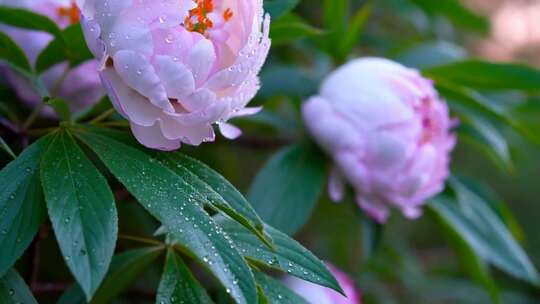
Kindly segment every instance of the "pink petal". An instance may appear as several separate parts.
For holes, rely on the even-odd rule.
[[[105,86],[112,100],[114,105],[118,108],[120,112],[125,114],[132,123],[137,125],[149,127],[154,125],[155,123],[163,113],[159,108],[155,106],[146,98],[127,86],[113,68],[107,68],[101,72],[102,78],[106,84]]]
[[[341,174],[338,169],[334,167],[331,171],[330,174],[328,184],[328,190],[330,198],[333,202],[339,202],[343,200],[345,193],[345,182]]]
[[[236,139],[241,136],[242,132],[241,129],[231,124],[225,123],[220,123],[218,124],[221,134],[226,138],[232,140]]]
[[[115,70],[127,85],[138,92],[142,95],[148,97],[153,104],[167,111],[172,112],[175,110],[170,103],[164,86],[161,83],[160,79],[152,65],[141,55],[133,51],[123,50],[116,53],[113,58]]]
[[[186,97],[192,94],[195,89],[195,82],[191,71],[184,65],[180,62],[175,61],[171,56],[156,56],[155,62],[158,67],[157,74],[166,90],[168,97],[181,100]]]
[[[158,123],[152,126],[142,126],[132,123],[131,126],[132,131],[137,140],[143,145],[147,147],[152,149],[156,149],[166,151],[171,151],[179,149],[181,145],[179,140],[170,140],[164,137],[161,131],[160,127]]]
[[[187,59],[187,63],[191,70],[193,74],[197,85],[201,85],[202,83],[206,81],[215,62],[216,58],[215,50],[212,42],[206,39],[201,39],[193,48]]]

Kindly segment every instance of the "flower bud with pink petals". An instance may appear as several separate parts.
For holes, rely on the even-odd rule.
[[[115,107],[130,123],[132,131],[139,142],[150,148],[165,150],[177,150],[182,143],[197,145],[215,138],[213,125],[217,124],[225,138],[237,138],[241,133],[239,129],[227,123],[231,118],[256,113],[258,109],[245,107],[259,90],[258,74],[267,56],[270,45],[269,35],[269,16],[264,16],[262,0],[120,0],[116,1],[98,0],[77,0],[83,16],[82,24],[89,47],[101,62],[100,75]]]
[[[74,111],[80,110],[97,102],[106,94],[96,70],[99,63],[95,60],[89,60],[74,68],[70,68],[67,62],[60,63],[50,68],[41,75],[43,81],[51,96],[65,99],[70,107]],[[62,28],[79,22],[79,12],[74,1],[68,0],[0,0],[0,5],[25,9],[47,16]],[[28,58],[30,63],[34,66],[39,55],[54,38],[50,33],[23,29],[5,25],[0,25],[0,30],[10,36],[22,49]],[[31,106],[35,106],[41,102],[41,97],[27,78],[8,68],[3,66],[3,75],[9,86],[13,88],[21,100]],[[44,114],[53,115],[52,109],[47,109]]]
[[[400,209],[407,218],[418,218],[422,213],[422,206],[428,199],[442,191],[449,172],[450,154],[457,140],[451,130],[455,123],[450,117],[447,106],[435,90],[431,81],[422,77],[419,72],[386,59],[365,58],[355,60],[338,69],[325,80],[318,96],[314,96],[303,105],[303,117],[310,133],[318,143],[333,159],[335,166],[331,173],[329,184],[330,197],[335,201],[343,200],[345,184],[350,184],[355,191],[357,204],[370,216],[381,224],[387,220],[391,206]]]
[[[287,277],[285,283],[290,289],[307,300],[311,304],[362,304],[361,294],[355,285],[354,281],[349,276],[332,265],[327,264],[328,268],[337,280],[346,296],[343,295],[331,289],[293,277]]]

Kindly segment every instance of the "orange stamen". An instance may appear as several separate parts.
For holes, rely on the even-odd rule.
[[[65,17],[69,18],[71,24],[79,23],[80,19],[80,13],[75,3],[72,3],[71,6],[67,7],[59,7],[57,11],[58,15],[61,17]]]
[[[232,18],[234,14],[232,10],[229,8],[228,8],[224,11],[223,16],[224,19],[226,23],[227,22]]]
[[[215,7],[214,6],[213,0],[196,0],[197,7],[189,11],[189,14],[184,21],[184,25],[187,30],[194,32],[198,32],[202,34],[205,34],[207,30],[213,28],[214,24],[207,15],[213,12]],[[229,8],[223,13],[223,17],[226,23],[233,17],[233,11]]]

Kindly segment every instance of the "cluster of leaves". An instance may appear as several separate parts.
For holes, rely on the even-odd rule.
[[[4,284],[6,289],[27,292],[24,288],[14,289],[21,284],[20,280],[10,280],[10,276],[17,276],[10,269],[31,242],[44,220],[47,211],[65,261],[89,301],[105,303],[113,297],[150,262],[158,257],[162,251],[167,251],[165,270],[158,293],[158,302],[177,302],[172,299],[192,299],[194,303],[207,303],[208,296],[184,264],[183,257],[197,261],[220,281],[229,295],[239,303],[257,303],[257,297],[265,297],[264,293],[257,296],[258,285],[264,291],[271,284],[274,293],[266,296],[294,295],[279,283],[261,273],[259,269],[275,269],[340,291],[339,286],[322,262],[292,239],[262,222],[239,192],[221,176],[200,162],[179,153],[157,153],[141,149],[126,133],[79,125],[68,125],[42,138],[24,151],[19,157],[0,172],[1,189],[0,206],[2,213],[0,244],[5,249],[0,259],[0,273],[9,275]],[[157,242],[155,247],[123,253],[113,258],[118,229],[118,219],[113,195],[106,180],[81,148],[79,142],[88,146],[113,174],[164,227],[175,241]],[[13,293],[14,299],[25,294]],[[127,281],[119,286],[118,280]]]

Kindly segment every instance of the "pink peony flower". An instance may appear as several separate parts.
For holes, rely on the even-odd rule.
[[[245,107],[259,89],[258,73],[266,58],[270,46],[269,35],[269,16],[263,17],[263,0],[119,0],[115,1],[97,0],[78,0],[83,16],[83,26],[89,46],[101,61],[100,75],[116,109],[129,121],[134,135],[146,147],[163,150],[176,150],[182,143],[197,145],[215,139],[213,124],[217,124],[225,138],[237,138],[241,133],[239,129],[227,123],[230,118],[257,113],[258,109]]]
[[[339,293],[331,289],[292,277],[287,277],[285,283],[289,288],[312,304],[361,304],[361,292],[356,288],[352,279],[346,274],[342,272],[335,267],[327,263],[329,269],[335,277],[346,295],[346,297]]]
[[[43,73],[42,78],[51,95],[65,99],[74,111],[79,110],[100,100],[105,94],[96,70],[99,63],[95,60],[90,60],[71,70],[67,62],[58,64]],[[79,13],[74,3],[69,0],[0,0],[0,5],[23,8],[47,16],[62,28],[66,27],[79,21]],[[0,25],[0,30],[10,36],[25,52],[31,64],[35,65],[38,56],[53,39],[53,35],[43,32],[27,30],[4,25]],[[4,67],[3,72],[7,82],[15,91],[19,98],[30,106],[34,106],[41,102],[41,97],[26,78],[11,69]],[[45,114],[52,115],[52,110],[48,109]]]
[[[455,122],[450,119],[447,106],[439,97],[430,80],[424,78],[415,70],[409,69],[386,59],[366,58],[352,61],[329,76],[323,84],[319,95],[311,98],[303,105],[303,116],[309,131],[318,143],[333,159],[335,167],[331,173],[329,184],[330,197],[335,201],[343,200],[345,182],[354,187],[357,203],[366,213],[379,222],[386,222],[391,206],[398,207],[408,219],[421,216],[421,206],[429,198],[442,191],[449,172],[450,153],[456,142],[456,137],[450,132]]]

